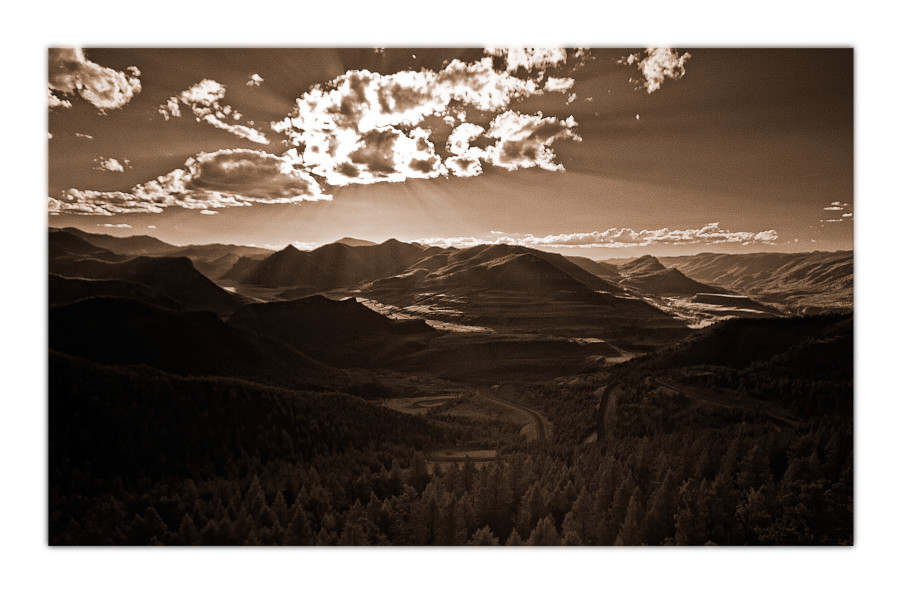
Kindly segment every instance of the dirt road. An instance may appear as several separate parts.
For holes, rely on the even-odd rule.
[[[584,439],[583,443],[593,443],[599,440],[599,433],[602,426],[602,431],[605,438],[612,433],[615,424],[616,412],[616,402],[618,394],[618,387],[614,385],[612,386],[604,386],[597,409],[597,421],[598,429],[594,431]]]
[[[483,391],[477,391],[474,396],[479,397],[488,402],[519,412],[526,413],[531,419],[537,430],[537,440],[545,441],[550,431],[550,423],[545,419],[536,411],[520,404],[504,400]]]

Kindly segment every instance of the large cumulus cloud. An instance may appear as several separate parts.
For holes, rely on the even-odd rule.
[[[294,167],[288,158],[254,150],[234,149],[199,154],[188,159],[183,167],[145,183],[137,185],[129,191],[99,191],[71,189],[64,192],[61,199],[51,198],[49,204],[50,214],[71,213],[105,215],[128,213],[158,213],[169,207],[178,207],[190,209],[211,209],[250,205],[254,203],[296,203],[305,201],[328,200],[330,196],[324,194],[316,180],[304,171]]]
[[[141,91],[140,72],[135,66],[128,67],[125,72],[102,66],[89,60],[82,48],[49,48],[48,70],[49,107],[68,108],[73,104],[66,97],[78,95],[101,112],[122,107]]]
[[[574,119],[560,120],[536,115],[528,116],[505,111],[513,101],[549,90],[556,91],[571,88],[570,79],[544,80],[544,75],[523,78],[512,75],[509,70],[497,70],[491,57],[469,63],[453,60],[440,70],[403,71],[388,75],[366,70],[350,70],[325,85],[317,85],[298,98],[292,115],[271,126],[295,146],[291,154],[297,163],[334,186],[445,175],[472,176],[482,173],[482,161],[508,169],[536,166],[556,171],[561,169],[549,147],[557,138],[577,138]],[[430,132],[419,126],[428,117],[441,117],[450,125],[463,122],[451,135],[448,150],[452,155],[443,162],[437,153]],[[502,52],[513,68],[523,67],[528,69],[565,62],[565,53],[537,51],[526,56]],[[456,132],[461,126],[474,127],[495,143],[483,149],[451,145],[462,133]],[[465,122],[467,108],[494,118],[487,128]]]

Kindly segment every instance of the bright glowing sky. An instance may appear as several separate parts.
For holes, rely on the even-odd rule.
[[[851,49],[396,49],[92,49],[49,51],[49,224],[120,235],[149,234],[176,244],[217,242],[310,247],[348,236],[461,245],[503,241],[598,258],[660,254],[851,249],[853,234],[853,54]]]

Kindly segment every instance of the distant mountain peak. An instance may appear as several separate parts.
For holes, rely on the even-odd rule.
[[[332,243],[341,244],[353,247],[364,246],[373,246],[377,245],[376,243],[368,240],[355,238],[351,237],[344,237]]]
[[[619,267],[619,271],[624,274],[629,275],[645,274],[662,271],[666,269],[659,261],[656,257],[648,254],[626,263]]]

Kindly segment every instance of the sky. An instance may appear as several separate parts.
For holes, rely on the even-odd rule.
[[[122,236],[148,234],[174,244],[222,242],[308,249],[347,236],[382,241],[389,238],[455,247],[502,242],[597,258],[724,252],[839,250],[853,249],[853,50],[849,48],[425,48],[241,48],[49,48],[48,52],[48,224]]]

